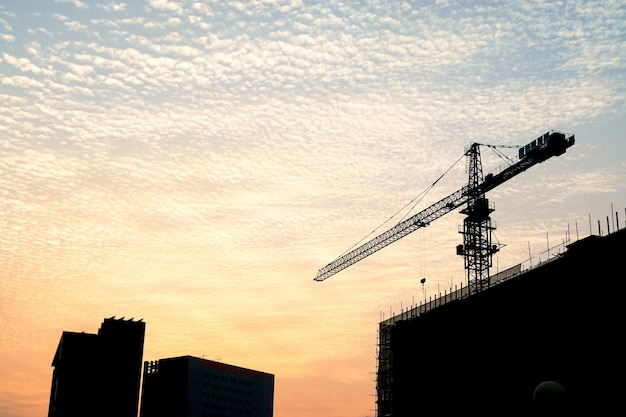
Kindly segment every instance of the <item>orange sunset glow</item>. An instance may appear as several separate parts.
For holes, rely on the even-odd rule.
[[[455,254],[462,214],[453,212],[321,283],[312,280],[319,269],[352,247],[468,183],[463,151],[472,142],[509,146],[502,149],[514,158],[518,147],[552,129],[576,135],[576,145],[565,154],[524,173],[490,193],[499,241],[505,245],[494,261],[493,271],[548,256],[545,248],[563,243],[566,233],[586,236],[606,226],[605,217],[616,211],[622,224],[626,219],[626,6],[621,2],[477,2],[471,6],[457,1],[401,2],[148,0],[144,1],[30,0],[0,4],[0,385],[0,417],[40,417],[48,413],[53,357],[63,331],[96,333],[104,317],[144,319],[146,327],[143,361],[190,355],[274,374],[274,417],[375,417],[378,322],[464,281],[463,259]],[[487,173],[507,160],[484,147],[483,165]]]

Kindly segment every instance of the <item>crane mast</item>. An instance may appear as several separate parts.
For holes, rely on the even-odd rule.
[[[396,225],[365,243],[334,260],[319,270],[314,278],[315,281],[322,281],[367,257],[420,228],[425,227],[435,220],[460,207],[466,205],[461,211],[465,216],[462,233],[464,238],[464,244],[457,246],[457,254],[463,255],[467,274],[468,285],[478,291],[489,285],[489,271],[492,256],[499,248],[491,243],[491,233],[493,229],[490,219],[491,208],[484,194],[531,167],[552,157],[561,155],[576,142],[573,134],[568,137],[562,132],[548,132],[518,150],[518,161],[494,173],[483,176],[479,144],[474,142],[467,148],[465,154],[468,159],[469,180],[467,185]]]
[[[467,206],[460,211],[465,217],[462,231],[464,244],[457,246],[457,254],[462,255],[467,273],[467,281],[471,292],[478,292],[488,287],[490,283],[489,276],[489,269],[492,265],[492,255],[499,250],[499,245],[492,245],[492,233],[495,229],[491,223],[490,213],[495,210],[490,206],[484,190],[481,185],[484,181],[479,144],[473,143],[466,152],[468,160],[468,170],[469,176]]]

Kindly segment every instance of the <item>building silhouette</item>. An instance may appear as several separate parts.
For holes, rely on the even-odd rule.
[[[138,412],[140,381],[145,329],[145,322],[141,321],[117,319],[113,317],[104,320],[97,334],[93,334],[64,331],[59,342],[52,364],[54,368],[52,381],[48,417],[56,417],[95,416],[136,417]]]
[[[190,356],[184,356],[145,362],[144,367],[140,417],[161,417],[165,416],[186,417],[273,417],[274,375],[262,372]]]
[[[522,273],[519,265],[492,277],[492,283],[486,290],[474,293],[462,287],[427,303],[416,306],[379,323],[377,386],[377,416],[382,417],[475,415],[479,416],[590,415],[624,415],[623,394],[626,390],[626,344],[623,331],[626,320],[625,298],[626,290],[624,259],[626,252],[626,228],[603,237],[591,236],[569,245],[565,252]]]

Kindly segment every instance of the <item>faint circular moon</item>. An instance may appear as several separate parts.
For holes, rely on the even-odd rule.
[[[565,395],[565,390],[562,385],[555,381],[545,381],[537,385],[533,393],[533,400],[540,402],[550,402],[559,401],[563,399]]]

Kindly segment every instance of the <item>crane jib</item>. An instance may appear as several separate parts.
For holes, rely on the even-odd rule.
[[[359,261],[383,248],[418,229],[426,226],[433,221],[466,203],[469,190],[470,189],[466,186],[461,189],[439,201],[422,211],[407,219],[355,249],[341,256],[319,270],[314,279],[317,281],[322,281],[351,265]]]
[[[388,230],[353,250],[337,258],[319,270],[314,279],[316,281],[322,281],[365,258],[418,229],[426,226],[437,219],[468,202],[469,196],[487,192],[531,167],[548,159],[553,156],[559,156],[575,143],[574,134],[566,138],[565,134],[557,132],[549,132],[519,149],[519,161],[503,169],[496,174],[487,174],[482,183],[475,188],[471,188],[467,185],[418,213],[394,226]]]

